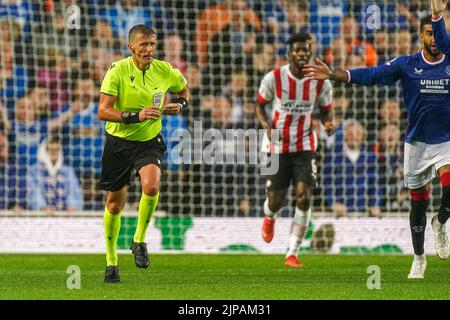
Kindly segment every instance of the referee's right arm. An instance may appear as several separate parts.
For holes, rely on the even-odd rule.
[[[116,101],[116,96],[110,95],[104,93],[100,93],[100,99],[98,111],[98,116],[100,120],[112,122],[123,122],[127,123],[137,122],[141,122],[145,120],[154,120],[158,119],[162,115],[158,107],[153,106],[149,107],[145,107],[139,112],[138,117],[138,121],[134,121],[128,122],[129,118],[133,117],[133,113],[127,112],[122,112],[114,108],[114,105]]]
[[[100,99],[98,111],[98,116],[100,120],[114,122],[122,122],[122,115],[121,117],[122,112],[113,108],[116,100],[116,97],[108,94],[100,93]]]

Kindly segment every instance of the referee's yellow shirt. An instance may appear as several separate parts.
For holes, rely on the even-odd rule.
[[[144,71],[138,70],[131,56],[113,63],[110,67],[103,80],[101,88],[101,92],[109,95],[117,96],[114,108],[121,111],[134,112],[139,112],[143,107],[150,106],[159,106],[161,111],[165,97],[166,91],[177,93],[184,89],[187,83],[180,71],[164,61],[153,59],[149,68]],[[147,120],[140,123],[129,124],[110,122],[106,122],[106,131],[111,135],[134,141],[146,141],[152,139],[160,132],[162,127],[161,118],[154,120]]]

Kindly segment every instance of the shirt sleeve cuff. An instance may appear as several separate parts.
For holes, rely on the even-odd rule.
[[[350,83],[351,81],[351,74],[349,70],[345,70],[345,71],[347,74],[348,78],[347,83]]]
[[[320,109],[329,111],[330,110],[332,109],[332,104],[327,104],[329,105],[321,106],[320,105]]]
[[[442,18],[443,20],[443,16],[441,15],[437,17],[433,16],[432,18],[432,22],[437,22],[441,20]]]
[[[103,89],[102,91],[101,89],[101,93],[111,96],[117,96],[118,94],[119,93],[115,92]]]
[[[262,96],[259,92],[257,98],[260,103],[264,105],[268,104],[270,102],[267,100],[263,97]]]

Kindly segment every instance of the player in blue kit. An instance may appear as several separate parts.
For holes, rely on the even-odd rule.
[[[406,130],[404,167],[405,185],[409,188],[411,197],[410,225],[415,256],[408,279],[420,279],[424,277],[427,263],[424,251],[424,237],[427,220],[426,213],[428,207],[430,182],[435,176],[437,171],[440,177],[443,189],[439,213],[432,217],[431,223],[436,243],[435,247],[438,255],[441,259],[447,259],[450,251],[450,245],[446,231],[445,224],[450,215],[450,59],[450,55],[445,55],[438,50],[433,34],[432,17],[428,16],[421,20],[420,27],[420,39],[424,48],[419,52],[412,55],[398,57],[383,65],[375,67],[332,72],[320,59],[316,58],[317,65],[305,65],[304,70],[308,78],[319,80],[328,79],[338,81],[363,85],[385,84],[389,85],[401,80],[408,118],[408,125]],[[438,27],[445,31],[442,21]],[[447,45],[450,49],[450,39]]]

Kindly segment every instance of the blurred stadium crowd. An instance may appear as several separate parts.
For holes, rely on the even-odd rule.
[[[181,70],[187,78],[193,96],[189,109],[179,116],[163,117],[163,135],[169,147],[174,147],[169,135],[176,128],[192,128],[194,121],[202,121],[203,128],[242,129],[258,128],[254,111],[256,94],[262,76],[276,67],[287,63],[287,48],[284,43],[291,34],[301,31],[310,32],[314,39],[314,52],[334,68],[356,68],[382,64],[398,56],[417,52],[420,48],[418,41],[419,19],[428,14],[429,0],[390,1],[384,0],[246,0],[203,1],[189,0],[45,0],[37,1],[1,0],[0,10],[0,209],[25,210],[102,210],[103,193],[95,187],[101,168],[103,125],[97,118],[98,96],[102,78],[112,62],[128,55],[127,32],[135,24],[142,23],[157,28],[159,40],[157,58],[165,60]],[[384,212],[399,212],[409,209],[407,190],[403,187],[402,165],[403,135],[406,120],[400,87],[364,87],[335,85],[333,106],[336,135],[330,138],[320,133],[322,140],[318,150],[319,182],[315,192],[314,208],[340,217],[352,212],[368,213],[373,206]],[[265,183],[256,165],[216,164],[177,165],[167,158],[159,208],[171,214],[190,214],[206,216],[263,216],[261,207],[265,198]],[[138,207],[137,178],[130,185],[131,209]],[[317,122],[317,132],[323,132]]]

